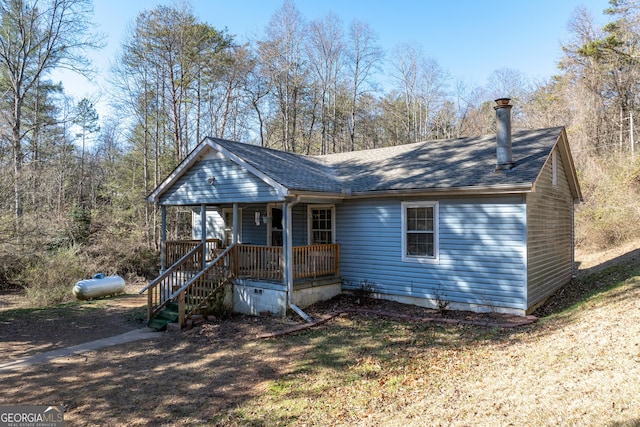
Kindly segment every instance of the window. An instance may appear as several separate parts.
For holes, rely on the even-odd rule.
[[[232,244],[233,236],[233,209],[227,208],[223,208],[223,215],[224,225],[223,229],[224,243],[226,247],[230,246]],[[238,243],[242,243],[242,210],[240,207],[238,210],[238,219],[237,223],[238,229]]]
[[[309,220],[308,224],[309,234],[309,244],[330,244],[334,242],[334,206],[309,206],[308,211],[308,216]]]
[[[436,261],[438,257],[438,202],[402,202],[403,257],[403,261],[412,261],[417,262],[430,261]]]

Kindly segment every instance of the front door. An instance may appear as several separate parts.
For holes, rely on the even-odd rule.
[[[283,226],[282,222],[283,218],[283,212],[281,208],[271,207],[271,212],[269,216],[271,219],[270,225],[271,237],[270,246],[283,246]]]

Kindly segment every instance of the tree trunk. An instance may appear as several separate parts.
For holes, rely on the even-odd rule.
[[[21,123],[22,95],[16,93],[14,100],[14,104],[12,132],[13,169],[14,180],[13,184],[14,202],[15,226],[15,231],[19,237],[21,230],[21,220],[23,213],[22,174],[24,155],[22,150]]]

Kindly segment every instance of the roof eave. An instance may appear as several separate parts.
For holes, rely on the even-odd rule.
[[[156,204],[158,203],[162,194],[181,177],[183,173],[191,167],[191,165],[197,161],[199,154],[205,149],[208,144],[204,142],[200,142],[173,170],[146,198],[148,202]]]
[[[439,196],[479,195],[517,194],[528,193],[532,191],[532,183],[525,183],[523,184],[494,185],[486,186],[477,186],[430,188],[400,189],[393,189],[362,191],[344,191],[340,193],[333,193],[311,192],[302,191],[300,192],[292,191],[293,194],[304,196],[335,198],[347,199],[354,198],[389,197],[396,197],[404,195],[417,196]]]
[[[551,153],[557,148],[563,163],[568,166],[564,169],[568,172],[566,175],[572,198],[575,204],[583,201],[580,185],[577,177],[577,173],[571,152],[565,127],[563,127],[554,144],[550,151],[545,163],[550,161]],[[541,173],[544,169],[544,165],[540,170],[538,175],[532,186],[534,192],[538,182],[541,178]]]
[[[566,133],[566,130],[563,126],[561,136],[563,143],[561,146],[562,148],[561,153],[563,160],[567,162],[569,166],[571,172],[569,177],[569,182],[574,200],[574,202],[578,203],[583,201],[581,189],[577,175],[577,171],[575,165],[568,140],[568,137]]]

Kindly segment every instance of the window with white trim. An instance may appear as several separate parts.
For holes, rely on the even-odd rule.
[[[420,262],[427,261],[432,262],[438,260],[438,202],[402,202],[402,225],[403,235],[402,239],[403,261],[411,261]]]
[[[334,212],[335,208],[331,205],[327,206],[316,206],[308,206],[308,216],[309,244],[329,244],[334,243]]]

